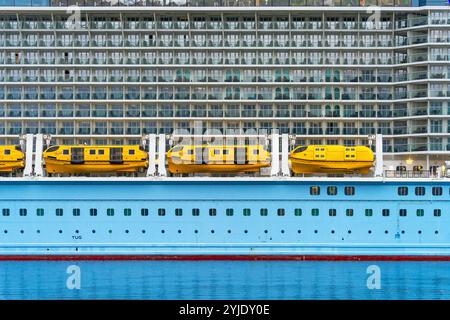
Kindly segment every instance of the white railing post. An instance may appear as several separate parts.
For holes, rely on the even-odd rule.
[[[147,176],[155,176],[156,174],[156,135],[154,134],[149,134],[148,137],[149,150],[148,153],[148,158],[149,164],[148,162]]]

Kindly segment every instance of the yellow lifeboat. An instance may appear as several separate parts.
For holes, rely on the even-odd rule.
[[[99,173],[126,172],[137,172],[148,167],[148,154],[137,145],[123,146],[87,146],[82,145],[78,146],[52,146],[45,150],[43,155],[47,172],[50,173],[68,173],[72,174]]]
[[[21,151],[20,146],[9,145],[4,146],[0,146],[0,172],[13,172],[17,170],[23,169],[25,165],[24,162],[25,154]]]
[[[259,172],[261,168],[270,166],[270,153],[261,145],[177,145],[168,151],[167,155],[169,172],[175,174],[198,173],[226,173],[249,172]]]
[[[337,174],[358,173],[367,174],[373,165],[374,159],[374,154],[370,148],[363,146],[355,146],[349,147],[337,145],[311,145],[307,146],[298,146],[291,152],[289,157],[293,173],[324,173]]]

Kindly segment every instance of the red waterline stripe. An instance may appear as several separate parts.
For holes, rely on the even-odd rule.
[[[72,260],[83,261],[129,261],[136,260],[141,261],[150,260],[173,261],[450,261],[450,256],[424,255],[332,255],[0,255],[0,261],[68,261]]]

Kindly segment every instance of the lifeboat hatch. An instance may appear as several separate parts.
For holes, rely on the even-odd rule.
[[[84,163],[84,148],[71,148],[71,163],[74,164],[80,164]]]
[[[235,149],[235,164],[246,164],[248,161],[247,156],[247,152],[245,147],[239,147]]]
[[[113,164],[119,164],[123,163],[123,148],[117,147],[115,147],[110,149],[110,163]]]

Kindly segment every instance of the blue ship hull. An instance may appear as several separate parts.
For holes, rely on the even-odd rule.
[[[333,259],[450,259],[450,214],[449,181],[420,179],[394,180],[329,178],[303,179],[176,179],[146,180],[141,179],[7,179],[0,181],[0,259],[52,259],[65,258],[90,259]],[[320,187],[320,195],[310,195],[316,188]]]

